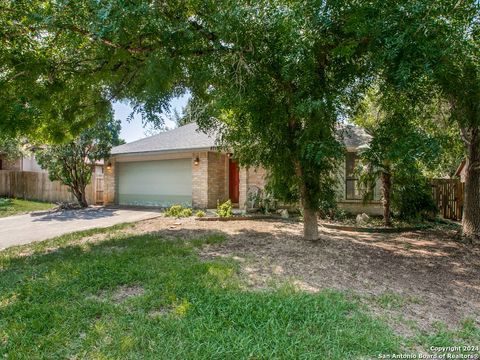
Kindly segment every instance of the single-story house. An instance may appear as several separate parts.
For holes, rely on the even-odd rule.
[[[148,206],[167,207],[173,204],[180,204],[197,208],[215,208],[218,203],[229,199],[242,210],[249,207],[249,194],[253,191],[263,190],[265,183],[265,170],[261,168],[251,168],[239,167],[234,158],[216,148],[214,135],[208,135],[200,131],[194,122],[178,128],[113,148],[105,170],[105,195],[106,203],[131,206]],[[367,204],[363,204],[361,191],[358,187],[354,171],[358,148],[369,143],[370,137],[363,129],[350,125],[339,126],[338,135],[343,141],[347,150],[345,159],[338,173],[338,205],[350,212],[366,212],[372,214],[382,214],[378,188],[372,201]]]

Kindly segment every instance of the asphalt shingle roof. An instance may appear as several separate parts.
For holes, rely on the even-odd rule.
[[[129,143],[115,147],[111,151],[112,155],[149,152],[176,151],[202,149],[210,148],[215,146],[215,136],[210,136],[198,130],[198,127],[196,123],[191,123],[175,129]]]
[[[181,127],[126,144],[115,147],[111,150],[112,155],[129,154],[154,152],[195,150],[206,149],[215,147],[215,134],[208,135],[200,131],[196,123],[191,123]],[[369,143],[371,136],[366,133],[364,129],[353,125],[342,124],[337,127],[337,135],[339,140],[343,142],[346,147],[355,148]]]
[[[357,148],[361,146],[367,145],[371,140],[372,136],[367,133],[363,128],[354,125],[348,124],[339,124],[337,127],[337,137],[339,141],[342,141],[347,148]]]

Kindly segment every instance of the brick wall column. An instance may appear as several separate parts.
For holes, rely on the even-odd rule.
[[[116,162],[114,158],[113,158],[106,161],[104,167],[104,191],[103,195],[104,199],[104,205],[111,205],[117,203],[116,194]],[[112,164],[109,170],[108,168],[108,164]]]
[[[222,203],[227,200],[229,194],[225,191],[226,187],[227,172],[226,161],[225,162],[226,155],[216,152],[208,152],[208,208],[217,208],[218,203]]]
[[[208,152],[201,152],[199,153],[193,153],[192,156],[192,206],[195,208],[207,208],[208,204]],[[198,156],[199,162],[196,166],[195,164],[195,160]]]
[[[243,167],[242,166],[239,170],[239,208],[241,209],[245,209],[246,207],[247,196],[248,186],[248,172],[247,168]]]

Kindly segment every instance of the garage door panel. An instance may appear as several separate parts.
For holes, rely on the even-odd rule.
[[[118,190],[119,204],[124,205],[132,205],[155,206],[167,207],[173,204],[181,204],[187,206],[191,206],[192,200],[192,180],[191,159],[177,159],[171,160],[119,163],[118,169]]]

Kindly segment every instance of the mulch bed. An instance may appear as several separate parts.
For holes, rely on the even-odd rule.
[[[216,217],[212,216],[206,217],[196,217],[195,220],[200,221],[235,221],[256,220],[279,220],[283,219],[279,216],[269,215],[250,215],[248,216],[243,216],[221,217]]]
[[[415,231],[424,230],[433,226],[426,226],[428,225],[405,227],[393,227],[389,228],[385,227],[364,227],[344,225],[338,225],[334,224],[322,223],[322,226],[331,229],[346,231],[353,232],[379,233],[398,233]]]

